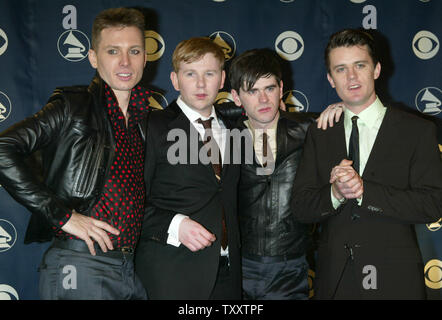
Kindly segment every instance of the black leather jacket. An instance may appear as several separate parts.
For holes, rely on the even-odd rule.
[[[56,89],[43,109],[36,114],[16,124],[0,134],[0,183],[12,197],[29,210],[32,214],[25,236],[25,243],[49,241],[53,235],[52,226],[56,226],[63,216],[74,209],[78,212],[88,215],[101,193],[110,164],[113,158],[114,148],[112,129],[104,108],[104,82],[96,76],[89,86],[76,86]],[[41,163],[42,175],[41,180],[31,169],[26,159],[37,152],[41,155]],[[145,123],[140,124],[141,135],[144,141],[146,127]]]
[[[253,164],[242,164],[241,169],[241,175],[239,189],[239,217],[242,241],[242,250],[244,255],[272,256],[289,255],[304,255],[309,245],[309,225],[303,224],[296,221],[290,208],[290,201],[295,174],[300,160],[307,128],[313,121],[313,114],[299,113],[290,113],[281,111],[277,129],[277,155],[274,172],[270,175],[257,175],[256,170],[259,165],[255,160]]]

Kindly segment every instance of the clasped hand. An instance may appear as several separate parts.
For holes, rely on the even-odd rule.
[[[330,181],[329,181],[332,185],[332,190],[333,194],[338,200],[347,199],[357,199],[362,197],[364,191],[362,178],[358,174],[351,165],[353,163],[351,160],[343,159],[339,164],[332,169],[330,176]]]

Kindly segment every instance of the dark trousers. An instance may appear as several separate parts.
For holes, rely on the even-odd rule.
[[[133,254],[126,254],[113,252],[109,256],[97,249],[97,256],[92,256],[87,250],[87,245],[84,249],[80,240],[66,240],[77,248],[83,248],[83,252],[51,246],[45,253],[39,269],[40,273],[39,293],[41,299],[48,300],[140,300],[147,299],[146,292],[134,271]]]
[[[308,287],[308,264],[304,255],[293,259],[281,259],[274,257],[259,257],[259,259],[255,259],[247,257],[242,257],[243,289],[243,296],[244,300],[304,300],[308,299],[309,288]]]
[[[236,288],[238,287],[235,283],[230,271],[229,261],[227,257],[220,257],[220,259],[216,281],[214,288],[208,300],[241,300],[241,294]]]

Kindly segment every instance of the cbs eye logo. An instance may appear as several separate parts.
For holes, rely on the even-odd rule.
[[[17,291],[12,287],[8,285],[4,284],[0,284],[0,300],[19,300],[19,297]]]
[[[441,261],[437,259],[435,259],[428,261],[428,262],[425,266],[424,270],[425,282],[426,286],[432,289],[441,289],[442,287],[442,261]]]
[[[145,44],[147,59],[150,62],[155,61],[161,58],[165,50],[165,43],[162,37],[156,32],[152,30],[147,30],[149,31],[145,31]]]
[[[436,35],[428,31],[423,30],[417,33],[414,37],[412,41],[412,47],[413,51],[418,58],[425,60],[429,59],[433,57],[438,53],[439,49],[439,40]]]
[[[299,58],[302,54],[304,50],[304,42],[302,37],[297,32],[291,31],[285,31],[279,35],[276,39],[275,44],[275,51],[284,59],[289,61],[293,61]]]
[[[0,56],[5,52],[8,46],[8,38],[5,32],[1,29],[0,30]]]

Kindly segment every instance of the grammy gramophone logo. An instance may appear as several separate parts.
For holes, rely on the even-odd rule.
[[[4,93],[0,91],[0,122],[1,122],[7,119],[9,116],[11,112],[12,106],[11,101],[8,96]]]
[[[441,111],[441,106],[442,92],[439,88],[435,87],[427,87],[420,90],[417,94],[415,100],[415,104],[417,109],[421,112],[425,114],[432,115],[438,115]]]
[[[224,53],[226,61],[227,61],[233,58],[235,54],[236,50],[236,43],[234,38],[229,33],[222,31],[217,31],[212,33],[209,37],[217,44],[221,47]]]
[[[60,54],[63,58],[69,61],[75,62],[80,61],[87,57],[90,46],[90,42],[87,36],[82,32],[78,30],[71,29],[67,30],[61,34],[58,40],[57,46]]]
[[[287,111],[292,112],[308,112],[309,104],[308,98],[307,98],[305,94],[298,90],[288,90],[290,91],[286,91],[283,95],[283,100],[286,105]]]
[[[217,96],[215,100],[215,104],[220,104],[224,103],[233,102],[233,99],[230,92],[224,91],[220,91]]]
[[[168,106],[168,102],[164,95],[162,93],[155,91],[150,92],[152,93],[150,97],[148,99],[150,108],[151,107],[157,109],[164,109]]]
[[[13,224],[7,220],[1,219],[0,220],[0,253],[8,250],[12,248],[14,245],[17,239],[17,232]]]

